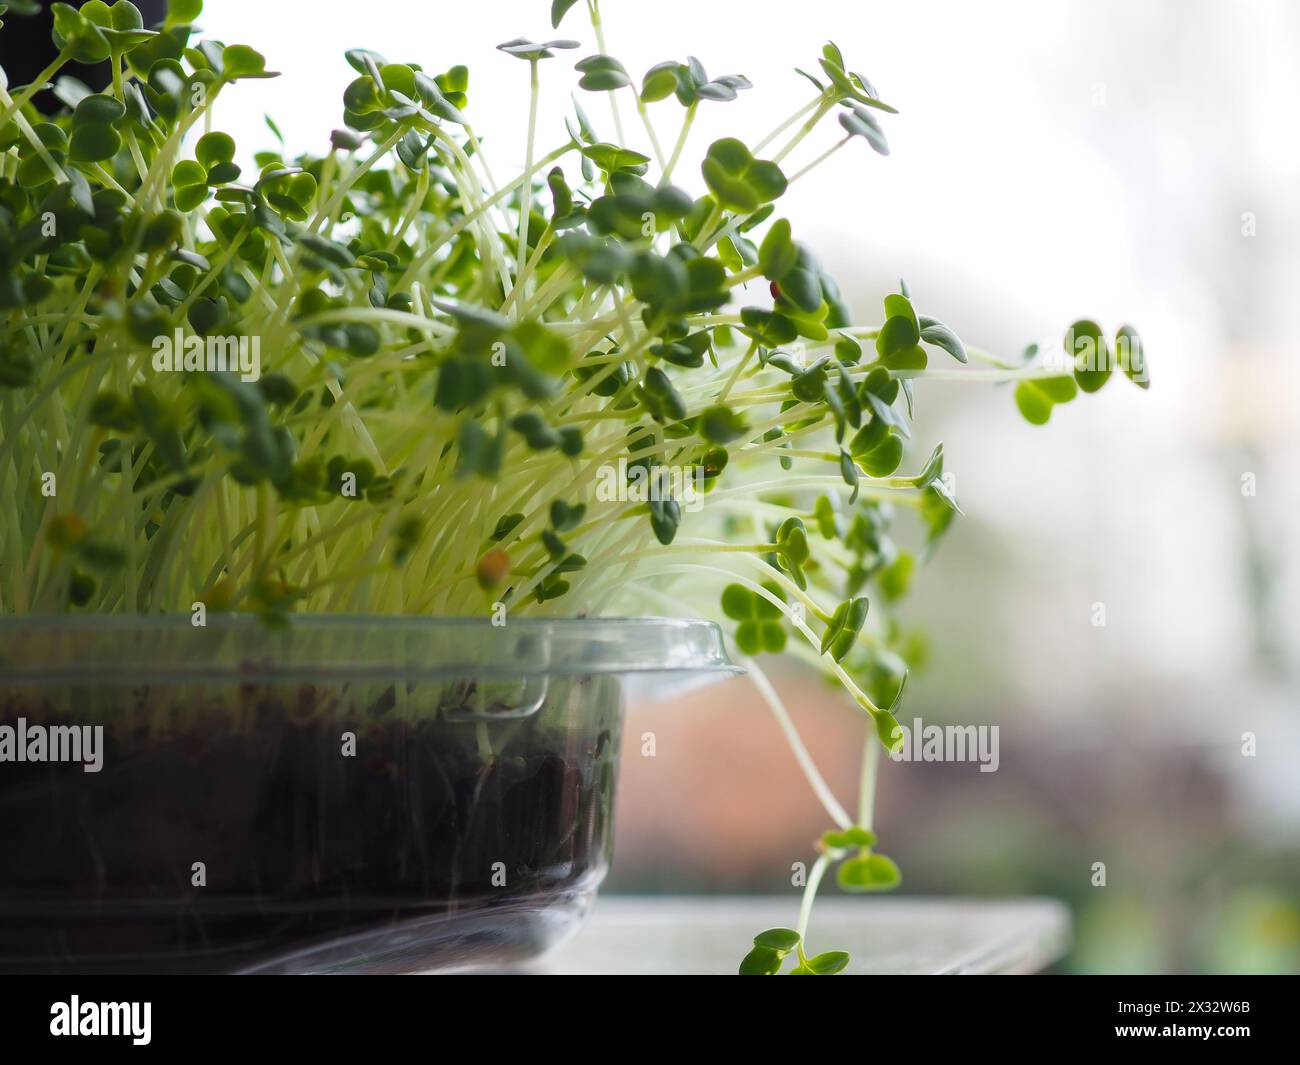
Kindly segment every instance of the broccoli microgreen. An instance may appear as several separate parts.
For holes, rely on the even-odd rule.
[[[851,819],[826,788],[770,686],[762,687],[836,827],[822,836],[797,926],[757,936],[741,972],[776,973],[791,953],[796,974],[831,974],[848,964],[846,953],[805,954],[808,912],[828,868],[845,891],[885,891],[900,882],[897,866],[876,850],[870,815],[878,751],[895,748],[909,645],[891,610],[959,509],[940,446],[910,455],[917,380],[957,377],[1014,382],[1014,403],[1031,424],[1108,382],[1114,354],[1131,380],[1148,385],[1139,337],[1127,324],[1108,342],[1099,324],[1082,319],[1067,331],[1065,367],[999,358],[964,344],[947,324],[918,312],[907,286],[885,296],[877,322],[856,325],[838,286],[779,210],[788,184],[857,138],[883,156],[894,108],[828,43],[807,78],[816,92],[756,143],[722,136],[685,163],[698,107],[733,103],[751,83],[741,74],[710,76],[698,57],[667,58],[637,75],[608,50],[597,0],[586,0],[596,47],[574,64],[579,98],[563,131],[538,128],[540,85],[580,41],[510,39],[500,51],[528,64],[528,130],[518,177],[495,176],[474,128],[470,71],[460,63],[440,72],[354,48],[336,130],[321,133],[321,152],[287,158],[275,147],[241,167],[239,145],[259,131],[217,129],[219,99],[273,73],[260,51],[201,37],[199,0],[173,0],[164,24],[148,29],[130,0],[53,5],[56,60],[26,87],[0,86],[0,316],[0,611],[146,613],[241,609],[283,625],[294,613],[336,610],[476,616],[506,604],[514,613],[584,615],[619,605],[644,613],[673,579],[672,609],[717,618],[745,656],[792,654],[840,683],[865,719],[860,811]],[[204,355],[253,338],[266,365],[207,371]],[[59,75],[66,63],[109,61],[112,85],[95,94]],[[892,536],[896,509],[913,509],[926,532],[922,554],[902,550]],[[788,162],[834,113],[844,135],[797,171]],[[619,105],[632,97],[649,155],[624,136]],[[588,93],[607,96],[611,129],[599,130],[579,101]],[[631,491],[670,472],[688,477],[664,494]],[[51,90],[69,106],[45,120],[31,102]],[[156,355],[176,336],[178,373],[159,370]],[[558,29],[576,0],[553,0],[550,23]],[[675,121],[676,139],[661,142],[654,122]]]

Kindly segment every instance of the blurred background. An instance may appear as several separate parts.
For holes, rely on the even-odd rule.
[[[694,148],[726,133],[754,142],[811,95],[793,67],[811,68],[829,38],[901,113],[884,121],[893,154],[882,160],[857,140],[789,190],[781,208],[835,276],[863,322],[877,320],[880,297],[905,277],[918,301],[974,345],[1013,356],[1032,340],[1056,350],[1067,323],[1083,315],[1141,330],[1154,382],[1148,395],[1119,379],[1091,400],[1058,409],[1044,429],[1022,422],[1008,388],[931,383],[918,387],[918,452],[942,439],[965,513],[916,585],[905,616],[930,632],[929,668],[914,676],[904,719],[1000,725],[1000,769],[984,775],[972,764],[883,764],[877,812],[882,849],[900,861],[907,893],[955,896],[1046,894],[1068,901],[1077,923],[1066,971],[1300,971],[1300,570],[1294,548],[1300,541],[1300,361],[1293,318],[1300,277],[1300,7],[1279,2],[954,2],[604,0],[607,45],[635,75],[688,49],[714,74],[745,73],[755,85],[735,103],[702,107]],[[753,686],[743,678],[654,705],[636,703],[628,720],[613,891],[789,893],[791,862],[808,860],[825,822]],[[272,114],[291,149],[320,149],[341,116],[345,48],[363,46],[440,70],[460,61],[470,65],[472,117],[499,174],[521,167],[527,118],[526,66],[492,49],[511,37],[574,36],[596,51],[581,4],[554,34],[545,0],[449,6],[419,0],[293,3],[208,0],[201,24],[209,36],[255,44],[286,78],[238,87],[217,108],[224,129],[261,131]],[[844,699],[813,676],[774,667],[773,677],[843,802],[852,802],[861,726]],[[544,64],[539,150],[558,145],[576,76],[565,59]],[[653,108],[662,140],[675,136],[679,107]],[[839,137],[829,125],[794,160],[800,166]],[[587,101],[598,131],[608,135],[608,109]],[[1106,863],[1106,887],[1092,886],[1093,862]],[[642,756],[642,733],[655,733],[655,757]]]

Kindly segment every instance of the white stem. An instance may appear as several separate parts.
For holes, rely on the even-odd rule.
[[[864,828],[871,829],[874,812],[874,803],[877,771],[880,745],[875,734],[874,722],[868,720],[865,725],[865,736],[859,785],[858,824]]]
[[[800,945],[801,961],[803,953],[804,943],[814,900],[822,878],[831,859],[828,855],[822,854],[816,861],[811,871],[802,897],[796,930],[799,934],[801,941]]]
[[[515,289],[524,282],[524,270],[527,258],[527,241],[531,208],[532,177],[530,175],[524,182],[521,189],[521,205],[516,262]],[[525,174],[532,175],[534,143],[539,91],[538,61],[533,59],[530,63],[530,104],[525,166]]]
[[[852,138],[852,133],[839,141],[834,145],[800,170],[789,179],[788,184],[791,184],[819,165],[841,148]]]
[[[841,828],[850,827],[853,823],[851,817],[838,801],[813,761],[779,695],[762,670],[749,658],[742,661],[749,674],[750,679],[768,704],[812,790],[832,820]]]
[[[589,9],[590,18],[597,41],[598,52],[602,55],[609,55],[605,41],[602,22],[599,13],[597,0],[593,0]],[[621,117],[615,92],[609,91],[608,95],[617,138],[619,144],[626,147],[627,143],[621,123]]]

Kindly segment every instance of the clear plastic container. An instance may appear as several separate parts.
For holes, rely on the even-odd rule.
[[[225,617],[196,628],[188,618],[78,618],[0,620],[0,934],[0,970],[14,972],[399,972],[511,966],[541,954],[578,928],[608,868],[625,676],[734,672],[716,625],[665,619],[513,620],[498,629],[485,620],[302,616],[280,631],[249,617]]]

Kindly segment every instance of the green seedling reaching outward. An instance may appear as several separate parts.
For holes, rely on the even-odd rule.
[[[1032,424],[1108,382],[1113,359],[1139,385],[1148,383],[1137,333],[1080,321],[1066,335],[1067,367],[999,358],[965,344],[902,285],[874,323],[855,324],[836,284],[779,208],[788,186],[835,151],[879,164],[894,110],[833,44],[825,47],[792,114],[754,144],[732,137],[691,145],[697,111],[737,106],[750,82],[678,55],[635,75],[607,49],[596,0],[586,0],[596,48],[568,39],[507,41],[491,67],[492,91],[527,94],[529,123],[520,172],[493,173],[473,123],[475,86],[465,65],[430,68],[355,48],[337,130],[321,136],[321,154],[246,153],[258,130],[220,129],[221,101],[273,73],[255,49],[202,37],[199,0],[173,1],[165,24],[147,28],[130,0],[53,5],[57,60],[29,85],[0,84],[0,544],[0,610],[6,613],[252,611],[281,626],[299,612],[579,615],[656,610],[672,581],[671,611],[715,618],[728,628],[834,827],[821,838],[796,927],[760,934],[742,972],[836,973],[848,955],[804,952],[812,900],[828,870],[846,891],[883,891],[899,883],[898,867],[875,848],[871,805],[879,750],[898,743],[895,715],[920,644],[892,615],[917,568],[959,511],[938,443],[912,444],[917,382],[940,377],[1014,382],[1014,403]],[[780,652],[804,660],[841,686],[864,718],[859,809],[850,816],[824,782],[754,656]],[[576,82],[575,108],[564,130],[538,128],[539,93]],[[68,61],[110,63],[111,86],[97,94],[61,72]],[[918,514],[925,542],[908,551],[890,533],[898,507]],[[66,106],[50,120],[31,106],[37,94],[53,94]],[[551,23],[571,22],[575,0],[555,0]]]

